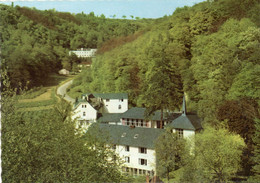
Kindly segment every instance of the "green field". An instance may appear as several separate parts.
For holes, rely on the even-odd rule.
[[[30,90],[25,92],[21,95],[17,96],[18,101],[17,106],[19,109],[19,111],[33,111],[44,110],[52,108],[53,105],[57,102],[58,98],[56,95],[56,90],[59,85],[64,82],[71,79],[74,76],[65,76],[54,74],[52,75],[51,75],[49,80],[44,85],[44,86],[34,88]]]

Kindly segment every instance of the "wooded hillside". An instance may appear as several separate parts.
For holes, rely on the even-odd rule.
[[[260,52],[259,48],[260,35],[258,11],[260,7],[257,0],[249,0],[245,1],[239,0],[222,0],[211,2],[204,2],[191,7],[178,8],[171,16],[165,17],[147,31],[132,42],[124,44],[102,54],[98,55],[93,64],[91,69],[84,71],[75,81],[71,89],[72,95],[88,92],[127,92],[130,96],[130,103],[134,106],[144,106],[148,107],[150,99],[153,103],[156,96],[160,97],[165,91],[170,96],[164,95],[164,100],[169,100],[174,101],[167,107],[173,109],[180,107],[183,91],[188,97],[188,111],[197,111],[200,116],[207,121],[213,124],[217,123],[216,112],[218,108],[224,101],[233,100],[238,100],[245,97],[251,98],[259,102],[259,98]],[[154,95],[151,99],[146,98],[149,95]],[[173,91],[171,94],[168,88]]]
[[[69,56],[69,50],[73,50],[81,48],[99,48],[104,42],[120,36],[127,36],[133,34],[138,31],[143,29],[153,21],[142,19],[138,20],[116,19],[112,19],[106,18],[103,14],[99,17],[92,12],[88,14],[81,13],[76,15],[64,12],[58,12],[54,10],[49,10],[41,11],[34,8],[29,8],[25,7],[0,5],[0,12],[1,50],[2,68],[7,69],[9,78],[10,78],[12,87],[16,88],[20,85],[30,87],[42,85],[48,78],[49,74],[57,71],[67,64],[72,64],[74,58]]]

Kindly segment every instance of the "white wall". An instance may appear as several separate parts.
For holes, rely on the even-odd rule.
[[[190,137],[194,135],[195,135],[195,131],[193,130],[183,130],[183,137],[186,138]],[[176,131],[176,129],[173,129],[174,134]]]
[[[195,135],[195,131],[191,130],[184,130],[183,132],[184,138],[190,137],[194,135]]]
[[[122,113],[127,111],[128,109],[128,99],[123,99],[123,101],[120,99],[109,99],[109,102],[107,99],[103,99],[104,104],[104,108],[107,113]],[[121,109],[119,109],[119,105],[121,105]]]
[[[81,102],[74,111],[74,113],[72,117],[72,119],[78,118],[83,120],[90,121],[96,121],[97,115],[97,111],[87,102]],[[86,115],[85,116],[83,115],[84,111]]]
[[[147,149],[147,154],[145,154],[139,153],[138,147],[129,147],[129,152],[125,151],[125,146],[121,145],[117,145],[116,150],[116,151],[124,161],[126,156],[130,157],[130,163],[125,163],[126,168],[127,167],[140,169],[150,171],[155,171],[155,151],[151,149]],[[139,158],[146,159],[147,159],[147,165],[140,165],[139,162]]]
[[[70,51],[69,54],[70,56],[72,52],[73,53],[77,55],[79,57],[91,57],[95,56],[95,54],[97,50],[97,49],[84,50],[82,49],[80,50],[74,51]]]

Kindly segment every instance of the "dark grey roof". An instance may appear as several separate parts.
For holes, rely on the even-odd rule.
[[[188,114],[186,115],[182,115],[175,119],[168,125],[166,125],[174,128],[176,128],[190,130],[197,130],[202,128],[201,123],[201,121],[197,115],[192,114]]]
[[[164,130],[163,129],[147,128],[138,127],[132,128],[129,126],[119,125],[99,124],[99,127],[102,132],[109,135],[110,139],[107,139],[114,144],[121,145],[126,145],[134,147],[142,147],[150,149],[154,149],[154,143],[155,141]],[[137,138],[134,137],[137,136]]]
[[[128,99],[128,94],[126,93],[92,93],[93,96],[97,98],[108,99]],[[92,95],[89,93],[87,94],[83,94],[82,96]]]
[[[81,103],[86,102],[90,104],[95,110],[99,110],[103,105],[97,98],[92,98],[87,101],[86,99],[79,99],[75,102],[74,107],[75,108]]]
[[[125,118],[134,119],[145,119],[145,111],[146,109],[144,108],[134,107],[130,109],[124,113],[123,113],[121,117],[127,119]],[[160,111],[156,111],[151,117],[148,118],[155,121],[160,121],[161,119],[161,113]],[[173,117],[173,114],[164,113],[163,115],[163,119],[166,120],[167,120],[172,117]]]
[[[122,113],[103,113],[102,115],[98,120],[98,122],[106,122],[104,123],[109,122],[120,122],[121,117]]]
[[[87,102],[85,99],[80,99],[76,100],[74,104],[74,108],[78,106],[80,103]]]

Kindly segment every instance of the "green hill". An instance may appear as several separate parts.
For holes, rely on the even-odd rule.
[[[138,31],[143,29],[153,22],[153,20],[145,19],[136,20],[118,19],[110,19],[103,16],[95,16],[93,12],[89,14],[80,13],[75,15],[65,12],[58,12],[54,10],[49,10],[41,11],[34,8],[21,7],[17,6],[14,7],[0,4],[0,30],[2,67],[8,71],[8,75],[11,81],[12,87],[16,88],[20,86],[26,86],[31,87],[43,85],[51,72],[56,72],[64,66],[71,70],[77,60],[68,54],[69,50],[74,50],[80,48],[100,48],[103,43],[116,37],[132,35]]]
[[[251,97],[258,101],[260,95],[257,87],[259,72],[259,35],[259,17],[257,13],[260,7],[258,1],[226,0],[221,0],[212,2],[205,2],[197,4],[192,7],[186,7],[177,9],[172,16],[166,17],[159,20],[145,32],[135,37],[131,42],[117,41],[112,42],[110,50],[97,56],[91,68],[81,73],[75,81],[70,89],[70,94],[75,97],[86,92],[129,92],[131,105],[136,106],[147,106],[145,96],[150,95],[149,88],[156,87],[154,88],[173,86],[172,90],[179,94],[171,95],[177,99],[173,107],[180,103],[184,91],[187,95],[188,99],[188,109],[191,111],[197,111],[200,116],[213,123],[216,118],[216,113],[218,106],[222,104],[225,100],[237,99],[245,97]],[[161,79],[168,83],[159,81],[151,80],[152,74],[157,74],[159,78],[161,72],[166,73]],[[168,96],[168,100],[172,97]]]

